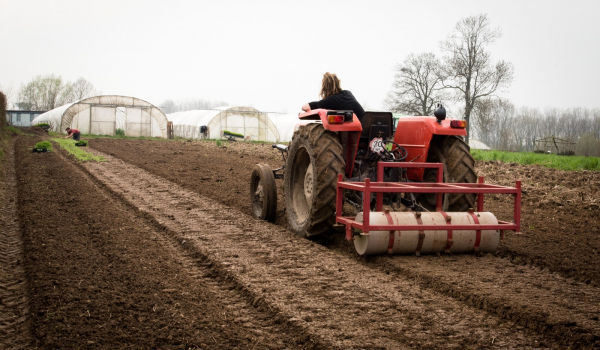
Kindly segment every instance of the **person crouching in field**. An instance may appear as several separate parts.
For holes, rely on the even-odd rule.
[[[72,129],[67,127],[66,130],[68,134],[65,138],[66,139],[72,136],[74,141],[79,141],[80,139],[80,131],[76,129]]]

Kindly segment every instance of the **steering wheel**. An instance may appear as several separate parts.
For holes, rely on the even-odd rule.
[[[408,154],[405,148],[404,148],[400,145],[392,141],[386,140],[385,139],[384,143],[387,144],[389,143],[395,145],[396,147],[392,152],[394,155],[395,161],[401,161],[405,160],[408,155]]]

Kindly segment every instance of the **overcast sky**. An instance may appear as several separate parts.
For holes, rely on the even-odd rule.
[[[305,102],[317,100],[323,73],[327,71],[338,74],[344,89],[351,90],[365,108],[380,109],[393,81],[393,67],[411,53],[432,52],[440,56],[439,43],[446,38],[460,18],[486,12],[493,27],[499,27],[504,35],[490,48],[494,62],[501,59],[514,64],[514,81],[505,96],[518,106],[544,107],[600,107],[600,26],[598,22],[600,1],[479,1],[456,0],[438,1],[283,1],[140,1],[116,0],[54,1],[0,0],[0,27],[2,51],[0,58],[0,86],[12,86],[16,90],[37,75],[55,74],[72,81],[83,76],[104,93],[135,96],[158,105],[166,99],[201,98],[224,100],[236,105],[252,106],[261,110],[296,113]]]

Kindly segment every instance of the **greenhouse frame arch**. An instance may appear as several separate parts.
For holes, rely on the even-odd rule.
[[[30,124],[37,125],[41,123],[47,123],[51,125],[51,130],[58,133],[65,133],[67,127],[78,129],[83,134],[106,135],[116,135],[117,129],[123,129],[125,136],[140,137],[167,137],[167,119],[165,114],[157,107],[146,101],[133,97],[114,95],[102,95],[88,98],[56,108],[37,117]]]
[[[167,119],[173,123],[173,128],[174,136],[183,138],[200,139],[220,139],[225,131],[243,135],[244,139],[251,141],[278,142],[280,138],[279,132],[276,126],[271,120],[266,112],[262,112],[250,107],[220,107],[215,109],[205,110],[195,110],[171,113],[167,115]]]

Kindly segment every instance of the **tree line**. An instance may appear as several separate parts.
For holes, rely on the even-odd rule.
[[[467,144],[471,135],[477,137],[493,149],[517,151],[534,151],[534,140],[551,136],[558,137],[578,143],[574,150],[577,154],[600,156],[600,109],[573,108],[561,110],[554,108],[548,108],[543,111],[526,107],[517,108],[510,102],[501,98],[500,93],[509,87],[513,79],[514,70],[512,64],[501,60],[494,63],[487,48],[501,37],[501,29],[492,27],[486,13],[461,19],[446,39],[440,42],[441,58],[432,53],[409,54],[395,69],[394,84],[385,101],[386,107],[391,111],[409,115],[432,115],[438,104],[459,103],[460,111],[467,123]]]
[[[574,146],[565,148],[565,150],[572,151],[577,155],[600,157],[600,108],[571,108],[565,109],[547,108],[542,111],[536,108],[522,107],[518,108],[508,101],[503,99],[486,99],[480,101],[475,108],[473,122],[473,135],[493,149],[513,151],[537,151],[533,141],[548,137],[554,137],[573,142]]]
[[[46,76],[38,75],[26,84],[22,84],[20,88],[17,92],[11,85],[0,86],[0,91],[2,91],[6,97],[7,103],[9,109],[40,111],[47,111],[66,104],[102,94],[94,86],[93,84],[82,77],[74,82],[66,81],[60,76],[51,74]],[[164,100],[159,107],[166,113],[180,112],[181,111],[210,109],[228,105],[226,101],[201,98],[189,98],[175,101],[171,99]]]
[[[7,96],[10,105],[14,108],[22,110],[43,111],[47,111],[66,104],[101,94],[101,92],[97,91],[92,83],[82,77],[74,82],[64,81],[62,77],[52,74],[44,76],[40,75],[35,77],[29,82],[21,86],[17,93],[9,86],[0,88]]]

